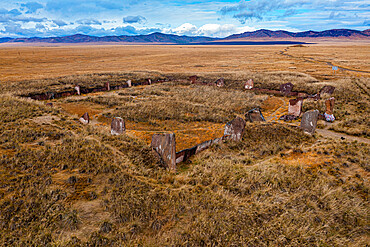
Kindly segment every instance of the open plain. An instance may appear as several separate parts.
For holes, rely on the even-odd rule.
[[[367,41],[349,42],[329,42],[289,46],[202,46],[174,45],[129,46],[125,45],[23,46],[0,46],[0,245],[9,246],[365,246],[369,243],[369,187],[370,125],[369,121],[370,63],[370,45]],[[253,79],[254,87],[267,90],[278,90],[281,84],[292,83],[295,91],[313,95],[325,86],[335,86],[334,123],[318,120],[316,134],[308,135],[298,128],[301,119],[286,122],[278,118],[288,113],[289,101],[295,97],[244,89],[244,82]],[[266,122],[247,123],[241,141],[224,140],[178,164],[176,171],[168,171],[150,146],[153,133],[175,133],[177,152],[223,135],[225,124],[238,117],[245,119],[245,113],[254,108],[260,108]],[[75,90],[75,86],[92,89],[102,87],[108,83],[115,89],[34,100],[35,95],[56,95]],[[110,125],[113,117],[120,117],[125,121],[126,129],[123,135],[111,136]],[[324,100],[303,100],[302,112],[316,109],[325,113]],[[90,117],[90,123],[84,126],[78,120],[86,111]],[[219,88],[213,84],[220,78],[224,78],[225,86]],[[191,83],[189,77],[197,74],[199,83]],[[126,87],[129,80],[136,86]],[[337,71],[332,71],[332,66],[339,66]]]

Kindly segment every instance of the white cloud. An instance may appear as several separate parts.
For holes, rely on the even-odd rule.
[[[222,25],[218,24],[206,24],[204,25],[198,29],[197,33],[198,35],[216,37],[224,37],[237,33],[242,33],[248,31],[254,31],[255,29],[251,27],[246,26],[240,27],[236,27],[235,25],[231,24],[226,24]]]
[[[198,28],[198,27],[190,23],[184,23],[178,27],[171,29],[164,29],[163,32],[166,33],[171,33],[179,35],[203,36],[214,37],[225,37],[233,34],[246,32],[249,31],[254,31],[257,29],[247,26],[238,27],[232,24],[226,24],[222,25],[218,24],[206,24]]]
[[[197,32],[198,28],[194,25],[189,23],[185,23],[176,28],[172,29],[172,32],[181,35],[193,35]]]

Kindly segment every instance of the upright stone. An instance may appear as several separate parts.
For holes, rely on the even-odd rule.
[[[299,117],[301,114],[303,99],[301,98],[295,98],[297,99],[293,99],[289,100],[288,115],[292,115],[296,117]]]
[[[198,78],[198,76],[194,75],[192,76],[190,76],[189,79],[192,84],[195,84],[197,82]]]
[[[88,124],[90,122],[89,115],[87,112],[83,114],[83,116],[78,120],[83,124]]]
[[[230,122],[226,124],[224,132],[224,137],[225,137],[234,141],[240,141],[242,138],[246,124],[245,120],[239,117],[237,117],[237,118]]]
[[[330,97],[332,98],[326,100],[325,102],[326,108],[326,112],[324,114],[325,120],[329,122],[333,122],[335,119],[334,114],[333,116],[334,108],[335,99],[334,97]]]
[[[303,114],[300,127],[302,128],[304,132],[311,134],[311,135],[315,133],[315,128],[316,130],[317,123],[319,116],[319,112],[318,110],[314,110],[312,111],[308,111]]]
[[[113,118],[111,124],[111,134],[114,135],[121,135],[125,130],[125,123],[123,119],[119,117],[115,117],[117,118]]]
[[[248,90],[249,90],[253,89],[254,85],[254,83],[252,79],[249,79],[246,83],[245,81],[244,88]]]
[[[77,84],[74,89],[76,90],[77,94],[78,95],[82,94],[81,93],[79,84],[78,86]]]
[[[256,108],[254,109],[253,109],[249,111],[245,114],[246,120],[246,121],[255,122],[266,121],[263,116],[260,110],[261,109]]]
[[[132,87],[132,82],[133,81],[129,80],[127,82],[128,87]]]
[[[152,137],[151,146],[154,151],[158,154],[165,165],[168,169],[172,171],[176,171],[176,147],[175,134],[171,133],[169,134],[154,134]]]
[[[224,87],[225,86],[224,79],[225,78],[221,78],[216,81],[216,86],[219,87]]]
[[[288,83],[280,85],[280,92],[285,95],[289,95],[292,91],[293,87],[293,84],[291,83]]]
[[[106,81],[105,86],[106,91],[110,91],[110,84],[111,83],[107,82]]]

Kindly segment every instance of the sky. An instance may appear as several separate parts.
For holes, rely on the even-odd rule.
[[[370,0],[218,0],[214,1],[176,0],[163,1],[158,0],[19,0],[0,0],[0,37],[42,37],[63,36],[77,34],[83,34],[96,36],[149,34],[155,32],[171,34],[194,36],[224,37],[234,34],[261,29],[284,30],[296,32],[309,30],[318,31],[342,28],[360,30],[370,29]]]

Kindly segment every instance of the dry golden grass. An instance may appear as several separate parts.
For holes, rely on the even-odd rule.
[[[81,74],[98,73],[150,71],[165,73],[191,73],[208,72],[221,73],[227,71],[235,73],[249,71],[255,72],[284,71],[302,72],[325,79],[332,79],[342,75],[333,75],[331,68],[324,63],[314,63],[305,61],[299,58],[290,58],[280,54],[287,46],[275,46],[76,46],[54,47],[0,47],[0,73],[2,82],[55,77]],[[329,46],[325,44],[311,45],[304,47],[292,47],[287,53],[297,57],[310,56],[318,60],[331,61],[347,67],[369,70],[369,43],[360,43],[356,45],[351,44],[336,46]]]
[[[366,246],[369,241],[369,145],[361,142],[336,141],[324,136],[308,136],[294,126],[278,123],[248,123],[241,143],[227,142],[215,145],[186,162],[179,165],[177,173],[170,173],[162,168],[148,145],[152,132],[175,132],[179,150],[222,135],[222,125],[253,107],[260,107],[269,121],[286,112],[287,99],[243,91],[242,85],[246,79],[253,78],[256,86],[277,90],[281,83],[292,82],[297,90],[315,93],[324,85],[335,85],[336,107],[334,111],[337,121],[329,128],[368,138],[369,79],[348,74],[331,74],[331,68],[279,55],[285,47],[240,47],[93,46],[89,47],[19,48],[0,48],[1,59],[0,116],[0,246],[345,246]],[[77,83],[84,87],[102,86],[107,81],[119,85],[130,79],[137,81],[146,78],[170,78],[168,82],[113,91],[51,100],[55,107],[49,107],[43,102],[21,98],[14,95],[70,90]],[[220,77],[225,77],[226,87],[220,88],[188,84],[186,78],[196,72],[205,81],[213,82]],[[127,135],[111,136],[109,132],[110,120],[114,115],[126,119]],[[92,118],[91,125],[83,126],[77,119],[87,110]],[[298,56],[307,55],[298,49],[311,49],[311,47],[294,47],[287,51]],[[317,108],[323,111],[323,105],[305,101],[304,110]],[[337,56],[352,62],[344,45]],[[321,59],[322,52],[329,60],[332,53],[319,48],[317,58]],[[369,61],[363,55],[356,55],[356,60]],[[365,47],[354,47],[355,52]],[[96,73],[107,71],[120,73]]]

